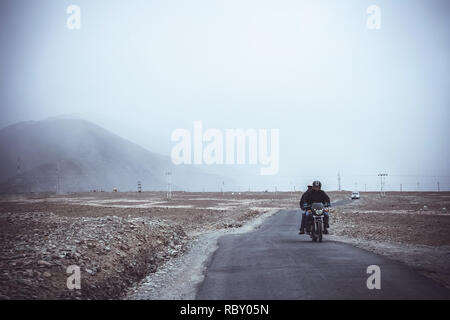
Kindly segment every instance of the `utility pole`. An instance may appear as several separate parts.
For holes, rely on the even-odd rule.
[[[385,177],[389,175],[386,173],[381,173],[377,175],[380,177],[380,196],[385,196],[384,187],[385,181]]]
[[[168,200],[170,200],[172,196],[171,183],[171,181],[172,173],[169,171],[164,174],[166,174],[167,188],[167,196],[166,196]]]
[[[437,191],[440,192],[440,182],[437,182]]]
[[[20,161],[20,157],[18,157],[17,159],[17,163],[16,180],[16,184],[20,184],[21,180],[21,172]]]
[[[402,184],[400,184],[400,192],[402,192]]]
[[[364,189],[366,193],[367,191],[367,185],[366,183]]]
[[[56,193],[59,194],[60,192],[60,173],[59,160],[56,165],[56,174],[57,178],[56,189]]]
[[[138,189],[138,193],[141,193],[142,191],[142,186],[141,181],[138,181],[137,183]]]
[[[338,177],[337,175],[338,179],[338,191],[341,191],[341,178],[339,170],[338,172]]]
[[[420,189],[420,182],[417,182],[417,191],[421,190]]]

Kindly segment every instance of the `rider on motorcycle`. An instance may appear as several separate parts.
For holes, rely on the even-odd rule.
[[[312,190],[306,193],[304,198],[302,204],[305,203],[304,208],[314,203],[320,202],[326,207],[330,207],[330,199],[328,195],[321,189],[321,185],[322,186],[320,181],[314,181],[312,185]],[[329,222],[329,217],[328,212],[325,212],[324,217],[324,234],[328,234]],[[307,230],[309,232],[310,219],[311,215],[308,211],[306,214]]]

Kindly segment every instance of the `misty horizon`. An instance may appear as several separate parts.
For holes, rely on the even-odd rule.
[[[199,1],[188,4],[178,1],[159,3],[136,1],[132,6],[120,1],[76,1],[81,10],[81,29],[72,31],[66,27],[68,1],[31,3],[19,0],[1,2],[0,40],[3,50],[0,61],[2,76],[0,91],[0,129],[24,121],[38,121],[55,117],[80,118],[91,122],[152,152],[169,157],[175,144],[171,139],[172,132],[181,129],[193,131],[194,121],[201,120],[205,129],[279,129],[279,172],[272,176],[259,176],[260,165],[192,165],[206,172],[238,179],[230,190],[304,190],[311,181],[319,178],[327,190],[338,190],[338,172],[341,178],[341,189],[377,191],[380,187],[379,173],[388,173],[385,190],[434,191],[450,190],[450,167],[449,120],[450,36],[449,2],[445,1],[377,2],[381,10],[381,29],[369,30],[365,24],[369,16],[366,11],[371,1],[348,1],[341,3],[325,0],[311,2],[281,1]]]

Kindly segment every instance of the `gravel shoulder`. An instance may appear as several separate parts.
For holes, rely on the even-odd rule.
[[[196,285],[202,281],[205,263],[217,246],[217,238],[232,232],[244,232],[256,228],[268,216],[281,209],[297,209],[301,193],[178,193],[174,193],[173,199],[167,200],[162,192],[140,193],[91,193],[56,195],[48,194],[34,194],[10,196],[0,196],[0,299],[194,299]],[[361,193],[361,199],[346,205],[332,208],[329,239],[345,242],[407,264],[425,275],[450,288],[450,215],[447,210],[450,203],[450,193],[405,193],[389,193],[382,199],[375,193]],[[67,267],[76,265],[81,269],[81,289],[69,290]],[[333,201],[347,198],[350,192],[330,192]]]
[[[245,233],[256,229],[261,225],[266,218],[273,215],[282,208],[272,209],[249,221],[242,226],[236,229],[219,230],[200,234],[193,239],[189,244],[186,253],[165,263],[157,272],[152,273],[136,285],[129,289],[125,298],[132,300],[194,300],[195,298],[198,285],[203,281],[205,269],[208,261],[211,256],[217,248],[217,242],[219,238],[227,234]]]
[[[164,199],[164,193],[150,192],[146,193],[92,193],[63,195],[35,194],[6,197],[0,197],[0,299],[118,299],[126,297],[128,290],[150,274],[156,273],[180,257],[188,250],[195,248],[199,263],[213,248],[215,233],[230,232],[242,227],[248,221],[256,219],[279,205],[286,206],[297,198],[296,194],[252,193],[174,193],[173,200]],[[70,290],[66,284],[71,274],[66,272],[71,265],[80,268],[81,288]]]
[[[362,193],[361,198],[348,205],[334,208],[330,218],[331,228],[330,240],[345,242],[404,263],[450,289],[450,215],[447,210],[450,204],[450,192],[424,193],[403,192],[403,193],[387,193],[385,197],[380,197],[378,193]]]

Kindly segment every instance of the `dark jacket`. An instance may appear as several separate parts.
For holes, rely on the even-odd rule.
[[[307,205],[311,205],[312,203],[316,203],[318,202],[323,203],[327,207],[330,203],[330,199],[326,193],[322,190],[312,190],[310,191],[305,193],[303,198],[302,196],[301,204],[306,203]]]
[[[306,206],[305,206],[307,203],[305,199],[307,194],[312,191],[312,189],[308,189],[308,190],[304,192],[299,203],[300,207],[302,210],[306,210]]]

